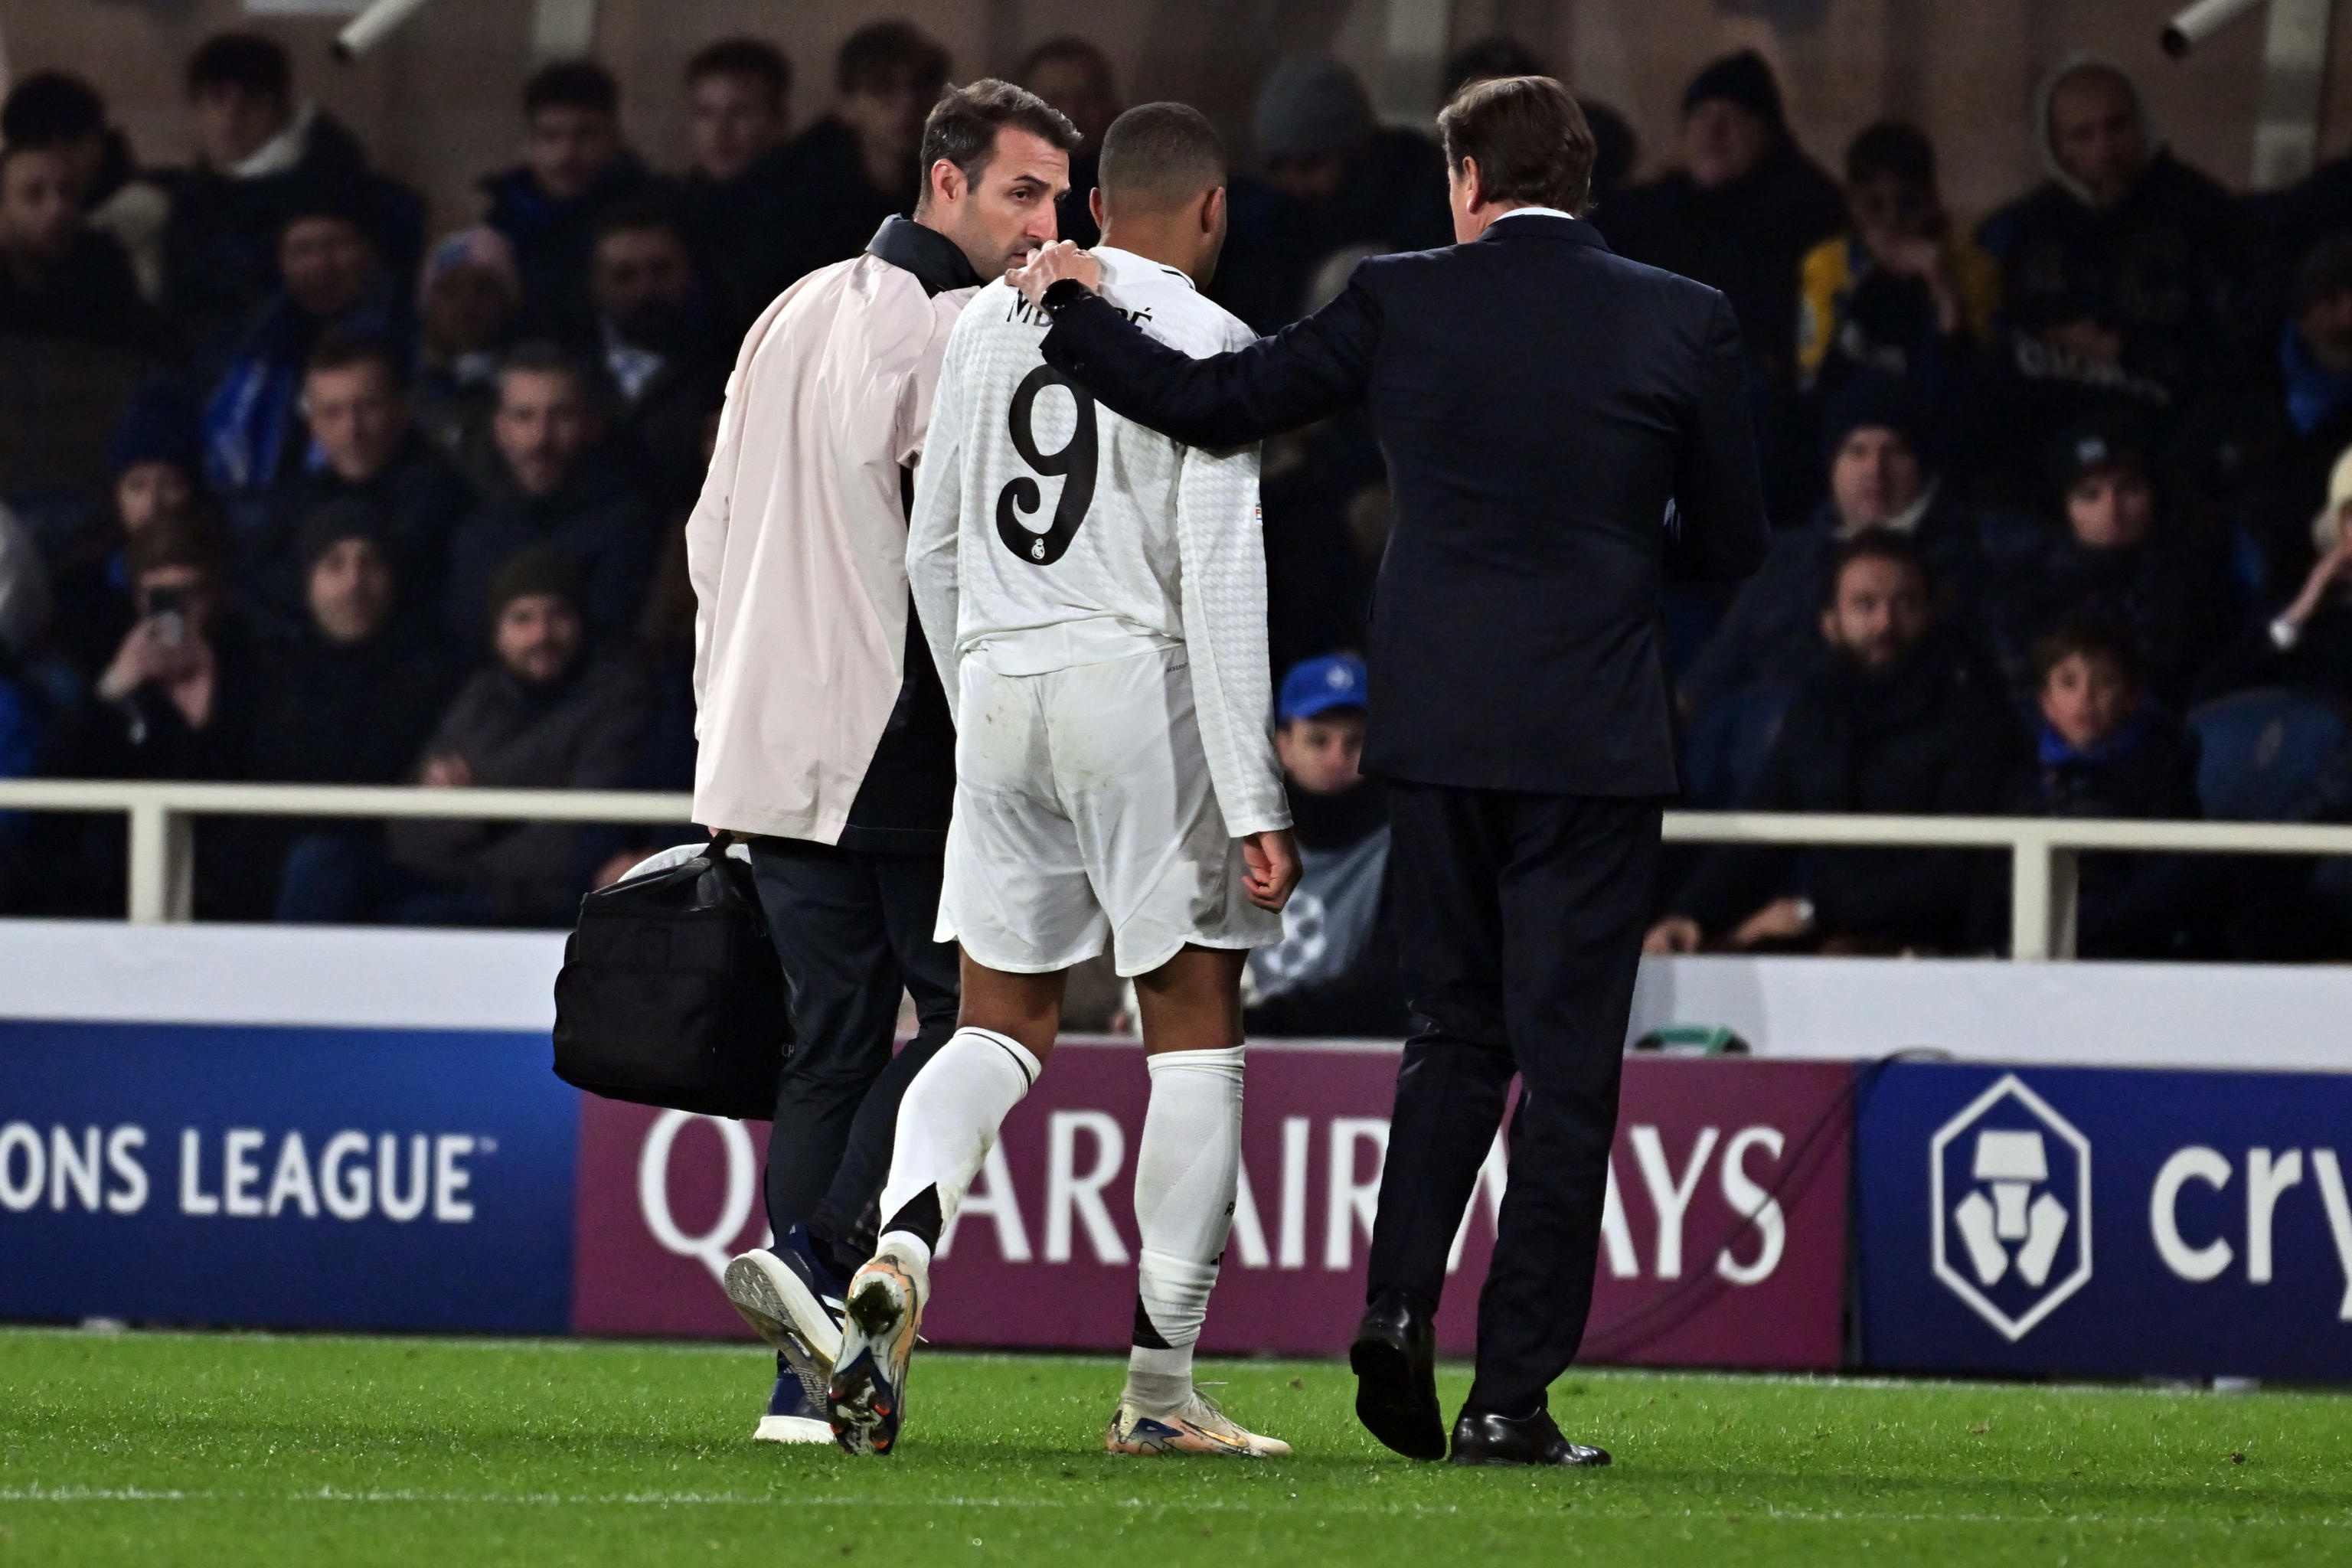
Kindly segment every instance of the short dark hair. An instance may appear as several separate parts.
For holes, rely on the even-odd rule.
[[[1072,121],[1034,93],[998,79],[983,79],[950,91],[928,114],[920,144],[919,163],[924,182],[918,204],[928,198],[929,172],[941,159],[953,163],[970,182],[977,184],[992,158],[998,132],[1008,124],[1028,132],[1066,152],[1077,148],[1082,139]]]
[[[219,88],[231,88],[284,104],[290,102],[292,92],[292,66],[287,51],[274,40],[254,33],[228,32],[215,35],[205,41],[190,58],[184,72],[185,89],[191,97]]]
[[[1076,62],[1100,72],[1108,82],[1115,75],[1110,59],[1101,48],[1089,40],[1075,35],[1063,35],[1038,44],[1024,57],[1017,74],[1024,82],[1027,81],[1040,67],[1049,63],[1064,61]]]
[[[736,36],[707,46],[690,58],[683,78],[689,88],[711,76],[727,76],[756,82],[764,91],[774,107],[781,110],[791,89],[793,78],[790,61],[782,52],[763,39]]]
[[[554,62],[541,68],[529,79],[523,93],[523,110],[527,119],[549,108],[570,108],[616,118],[619,108],[619,87],[613,75],[593,61],[581,59]]]
[[[554,342],[542,339],[520,342],[506,353],[499,363],[498,374],[501,384],[506,376],[517,374],[562,374],[572,376],[583,391],[592,384],[589,371],[580,359]]]
[[[404,386],[406,368],[400,353],[385,340],[373,334],[348,330],[331,330],[322,336],[304,363],[304,379],[314,374],[352,369],[366,363],[380,366],[395,390]]]
[[[1927,566],[1909,536],[1885,527],[1866,528],[1841,542],[1832,550],[1821,585],[1821,605],[1823,609],[1834,608],[1844,574],[1855,563],[1865,561],[1890,562],[1906,568],[1916,575],[1924,585],[1928,580]]]
[[[1482,80],[1464,89],[1437,117],[1449,170],[1459,172],[1466,158],[1477,161],[1483,196],[1556,208],[1580,216],[1589,200],[1597,144],[1581,109],[1560,84],[1549,77],[1523,76]]]
[[[1937,157],[1932,141],[1918,127],[1900,120],[1882,120],[1864,128],[1850,143],[1845,156],[1845,176],[1848,186],[1857,186],[1877,178],[1892,178],[1906,185],[1932,191],[1937,184]]]
[[[947,49],[908,21],[891,20],[870,24],[853,32],[841,47],[836,58],[836,87],[843,94],[850,93],[902,72],[917,87],[944,87],[952,68]]]
[[[24,78],[7,95],[0,110],[0,142],[11,147],[53,147],[103,134],[107,128],[105,104],[97,91],[84,79],[58,70],[44,70]]]
[[[1225,149],[1213,124],[1199,110],[1179,102],[1154,102],[1129,109],[1116,119],[1104,136],[1097,178],[1107,207],[1129,203],[1147,210],[1173,206],[1223,184],[1229,167]]]
[[[2128,685],[2136,689],[2141,684],[2140,658],[2132,639],[2112,622],[2091,615],[2068,616],[2045,631],[2034,643],[2032,656],[2037,685],[2046,684],[2052,672],[2068,658],[2080,657],[2089,662],[2105,660],[2114,665]]]

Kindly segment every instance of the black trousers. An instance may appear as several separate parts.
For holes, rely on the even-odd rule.
[[[956,948],[933,940],[943,868],[942,855],[863,853],[801,840],[761,837],[751,844],[754,879],[788,984],[793,1044],[780,1080],[764,1178],[769,1221],[778,1237],[803,1222],[821,1244],[845,1263],[863,1261],[874,1241],[872,1212],[889,1171],[898,1108],[907,1084],[954,1032],[960,993]],[[915,999],[919,1032],[904,1051],[892,1055],[902,989]]]
[[[1632,996],[1659,852],[1661,805],[1656,800],[1531,795],[1392,783],[1391,894],[1407,993],[1417,1029],[1405,1047],[1370,1262],[1370,1290],[1403,1289],[1433,1312],[1444,1285],[1446,1258],[1517,1074],[1522,1094],[1509,1132],[1510,1173],[1495,1253],[1479,1306],[1476,1373],[1467,1407],[1517,1415],[1534,1410],[1578,1350],[1589,1315]]]

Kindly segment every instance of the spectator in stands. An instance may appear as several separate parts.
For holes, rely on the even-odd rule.
[[[635,790],[685,794],[693,789],[698,745],[695,731],[698,708],[694,682],[694,635],[697,602],[688,572],[683,520],[667,533],[633,650],[646,680],[648,712],[620,787]],[[697,830],[683,821],[677,826],[640,825],[591,828],[583,834],[584,862],[596,867],[591,886],[602,888],[619,880],[632,866],[662,849],[698,837]],[[717,419],[713,416],[704,444],[705,458],[715,445]]]
[[[490,595],[495,660],[464,685],[425,747],[418,781],[427,787],[612,788],[623,783],[646,708],[641,678],[625,657],[591,658],[576,563],[559,551],[542,547],[522,552],[500,569]],[[579,829],[567,825],[404,820],[390,826],[390,874],[358,890],[376,919],[406,923],[569,925],[587,880],[577,854]]]
[[[1457,50],[1446,62],[1441,96],[1449,102],[1466,87],[1486,80],[1520,76],[1550,76],[1550,68],[1528,47],[1509,37],[1497,35],[1473,42]],[[1622,188],[1637,160],[1638,143],[1632,128],[1621,113],[1595,99],[1578,99],[1594,137],[1595,150],[1589,202],[1594,207],[1610,200]]]
[[[61,71],[44,70],[27,76],[10,90],[0,110],[0,146],[53,150],[65,157],[68,186],[92,228],[112,236],[130,260],[142,298],[152,302],[161,298],[163,280],[163,235],[171,200],[161,185],[141,175],[126,136],[109,122],[104,100],[88,82]]]
[[[90,226],[76,197],[68,156],[58,149],[0,145],[0,336],[55,338],[161,353],[169,343],[171,334],[140,293],[129,259],[115,237]]]
[[[2224,405],[2231,435],[2247,451],[2242,506],[2245,531],[2259,556],[2268,591],[2282,597],[2302,580],[2313,559],[2310,519],[2318,509],[2337,455],[2352,443],[2352,232],[2325,239],[2304,258],[2294,278],[2288,318],[2282,326],[2272,374],[2252,385],[2231,388],[2213,400]]]
[[[570,598],[594,632],[617,636],[633,623],[642,605],[655,549],[654,513],[625,451],[610,443],[590,376],[577,363],[551,346],[525,344],[510,354],[499,376],[494,437],[500,460],[499,474],[453,538],[444,616],[454,647],[472,651],[483,644],[491,583],[506,562],[534,545],[549,545],[576,563],[583,584]]]
[[[843,43],[836,59],[835,109],[792,142],[790,170],[764,272],[777,292],[814,269],[859,254],[886,218],[909,213],[920,184],[917,163],[924,121],[946,88],[951,60],[943,47],[905,21],[884,21],[860,27]]]
[[[127,554],[129,543],[159,518],[187,509],[197,493],[199,462],[194,417],[173,381],[160,380],[141,389],[126,410],[110,442],[109,463],[112,485],[106,511],[58,549],[50,562],[63,653],[86,675],[105,668],[137,616]]]
[[[2213,664],[2200,684],[2200,697],[2211,697],[2251,687],[2284,686],[2308,689],[2352,704],[2352,447],[2346,447],[2333,466],[2324,503],[2309,525],[2317,555],[2295,597],[2268,623],[2247,629]]]
[[[1832,393],[1859,368],[1874,368],[1911,380],[1925,407],[1940,418],[1958,402],[1969,360],[1990,327],[1999,301],[1999,265],[1967,237],[1956,233],[1940,197],[1934,146],[1923,132],[1902,121],[1882,121],[1864,129],[1848,146],[1845,173],[1849,228],[1809,251],[1801,265],[1797,362],[1801,384],[1819,397]]]
[[[685,218],[695,249],[715,273],[730,328],[745,328],[783,287],[772,270],[777,229],[790,222],[784,205],[793,155],[785,142],[791,121],[792,68],[784,54],[764,40],[739,36],[710,44],[689,58],[684,79],[690,108],[693,161],[682,182]]]
[[[689,505],[701,488],[705,464],[700,448],[702,425],[721,401],[735,344],[722,337],[711,289],[699,276],[682,226],[665,206],[642,199],[613,206],[602,220],[593,258],[591,293],[595,316],[592,353],[602,373],[601,403],[617,411],[614,435],[643,457],[659,500]]]
[[[1285,934],[1279,944],[1256,951],[1249,960],[1247,1028],[1252,1034],[1400,1036],[1409,1027],[1385,897],[1389,842],[1386,800],[1380,784],[1362,776],[1359,767],[1366,721],[1366,668],[1359,658],[1342,653],[1306,660],[1286,673],[1279,691],[1276,741],[1303,863],[1301,881],[1285,912]]]
[[[1981,616],[1991,650],[2021,696],[2029,698],[2046,684],[2036,649],[2046,633],[2062,623],[2095,617],[2131,640],[2135,690],[2177,708],[2238,623],[2238,605],[2225,545],[2161,502],[2143,437],[2113,418],[2093,418],[2063,434],[2051,450],[2051,487],[2063,526],[2033,530],[2020,543],[1995,553]]]
[[[1123,110],[1111,60],[1096,44],[1076,36],[1063,36],[1040,44],[1027,54],[1014,80],[1063,113],[1080,132],[1081,142],[1070,153],[1070,190],[1057,205],[1059,237],[1088,248],[1100,239],[1090,208],[1088,196],[1097,184],[1102,135]]]
[[[413,190],[373,170],[358,140],[331,116],[294,94],[290,60],[282,47],[258,35],[229,33],[209,38],[190,59],[184,78],[201,161],[167,181],[173,203],[163,235],[165,314],[190,343],[205,346],[246,331],[280,279],[281,243],[295,206],[328,192],[367,234],[391,272],[404,278],[414,272],[422,242],[423,203]]]
[[[597,223],[607,205],[645,190],[651,176],[621,136],[619,87],[610,73],[591,61],[578,60],[549,64],[531,77],[524,90],[525,148],[523,163],[484,178],[486,222],[510,243],[521,282],[523,331],[535,335],[572,336],[583,321],[591,252]]]
[[[2062,620],[2041,637],[2032,654],[2040,725],[2032,755],[2021,763],[2009,786],[2005,805],[2015,815],[2185,821],[2201,816],[2196,791],[2197,742],[2182,725],[2156,704],[2140,681],[2133,637],[2095,617]],[[2084,958],[2158,958],[2184,956],[2193,946],[2198,869],[2189,856],[2084,855],[2079,867],[2076,951]]]
[[[301,521],[300,542],[306,618],[298,631],[263,647],[250,774],[256,780],[320,784],[389,784],[407,774],[447,700],[454,683],[428,622],[405,605],[384,518],[368,500],[346,497],[327,501]],[[283,869],[290,857],[310,858],[322,851],[306,841],[320,837],[361,838],[381,854],[381,827],[373,824],[304,824],[279,820],[251,825],[249,853],[271,889],[276,919],[299,919],[302,877],[297,876],[290,910]]]
[[[229,604],[226,539],[216,517],[199,503],[161,515],[131,538],[127,564],[138,616],[95,685],[101,710],[85,763],[93,776],[229,780],[242,775],[248,753],[256,667],[251,644]]]
[[[497,458],[491,433],[499,366],[511,344],[521,305],[520,282],[511,246],[492,227],[478,226],[446,236],[428,252],[418,285],[419,353],[411,401],[418,428],[476,484],[486,484],[496,470]]]
[[[1657,180],[1623,191],[1593,216],[1617,252],[1718,288],[1728,297],[1765,384],[1781,389],[1793,384],[1799,268],[1807,252],[1846,225],[1847,205],[1835,182],[1800,150],[1786,125],[1780,89],[1765,58],[1750,49],[1716,60],[1693,79],[1684,95],[1680,166]]]
[[[331,334],[375,338],[405,353],[409,327],[389,270],[355,207],[340,193],[321,187],[289,197],[278,250],[280,283],[215,378],[201,417],[206,479],[228,506],[240,536],[265,523],[270,494],[299,470],[308,455],[300,420],[300,390],[310,353]]]
[[[1995,680],[1979,669],[1958,639],[1937,629],[1928,578],[1916,548],[1899,534],[1874,529],[1841,543],[1826,578],[1818,628],[1832,655],[1792,705],[1743,807],[1756,811],[1975,815],[1996,808],[2016,756],[2016,722]],[[1717,846],[1704,855],[1647,939],[1648,952],[1689,953],[1709,942],[1738,951],[1800,946],[1843,952],[1957,949],[1969,940],[1977,867],[1966,852],[1877,848],[1835,849]]]
[[[1911,540],[1935,593],[1937,617],[1957,632],[1972,616],[1985,567],[1979,519],[1938,484],[1929,465],[1927,421],[1915,389],[1905,381],[1874,368],[1856,374],[1830,398],[1823,418],[1822,448],[1827,473],[1827,496],[1802,527],[1776,531],[1762,568],[1738,588],[1723,620],[1684,673],[1679,695],[1685,713],[1698,716],[1733,693],[1752,689],[1790,693],[1819,671],[1830,655],[1820,633],[1823,574],[1846,542],[1868,533],[1894,533]]]
[[[1228,237],[1210,293],[1260,331],[1271,331],[1302,314],[1315,276],[1337,252],[1368,253],[1431,247],[1452,242],[1444,198],[1444,156],[1431,138],[1411,129],[1379,124],[1363,85],[1345,65],[1329,56],[1295,57],[1277,65],[1260,88],[1252,123],[1262,175],[1230,181]]]
[[[311,613],[307,520],[334,501],[362,501],[373,518],[371,547],[381,554],[411,605],[437,603],[446,577],[450,534],[473,507],[473,492],[454,463],[415,430],[405,395],[402,355],[378,338],[331,333],[312,352],[306,367],[299,405],[312,461],[280,488],[267,531],[251,542],[242,566],[242,587],[255,614],[275,628],[300,624]]]
[[[2232,345],[2233,280],[2248,261],[2238,208],[2225,189],[2158,144],[2135,83],[2114,65],[2084,57],[2058,70],[2041,93],[2034,132],[2050,177],[2043,184],[1994,214],[1979,229],[1979,239],[2002,263],[2002,315],[2011,332],[2004,347],[2002,373],[2020,387],[2003,397],[2019,414],[2010,427],[2034,437],[2119,397],[2162,411],[2227,365]]]

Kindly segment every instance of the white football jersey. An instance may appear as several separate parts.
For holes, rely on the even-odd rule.
[[[1289,816],[1270,739],[1272,710],[1256,447],[1219,453],[1191,447],[1118,416],[1045,363],[1039,349],[1051,321],[1001,280],[974,295],[950,338],[917,482],[908,551],[908,581],[952,705],[961,660],[974,658],[1001,676],[1035,675],[1179,645],[1186,648],[1203,745],[1221,809],[1234,837],[1287,825]],[[1198,358],[1248,344],[1255,336],[1177,270],[1119,249],[1097,247],[1106,298],[1157,339]]]

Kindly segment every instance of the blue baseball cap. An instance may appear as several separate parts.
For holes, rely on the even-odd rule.
[[[1352,655],[1336,654],[1307,659],[1295,666],[1283,679],[1277,707],[1279,721],[1285,723],[1315,717],[1337,708],[1367,708],[1367,672],[1363,661]]]

